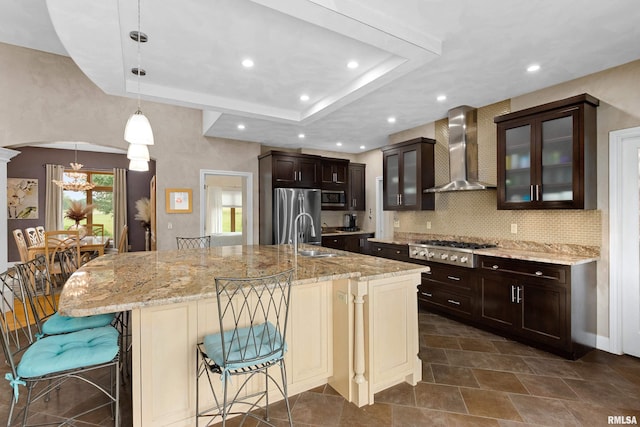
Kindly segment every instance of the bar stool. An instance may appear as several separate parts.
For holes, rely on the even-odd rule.
[[[210,247],[211,237],[209,234],[208,236],[194,237],[176,237],[177,243],[177,247],[180,251],[180,249],[191,249],[206,248]]]
[[[211,423],[219,416],[224,427],[230,415],[243,414],[242,424],[248,416],[270,425],[269,418],[269,384],[272,383],[285,400],[290,426],[292,422],[287,392],[287,383],[284,356],[287,349],[285,341],[293,269],[275,274],[254,278],[215,278],[220,332],[208,335],[197,345],[196,418],[209,417]],[[214,403],[213,407],[201,411],[199,387],[200,380],[203,376],[208,380]],[[280,368],[281,383],[269,372],[269,368],[276,366]],[[253,412],[264,403],[264,418]],[[263,390],[246,394],[247,389],[252,390],[262,384]],[[263,374],[264,381],[252,380],[255,376]],[[216,393],[217,381],[221,381],[222,390]]]

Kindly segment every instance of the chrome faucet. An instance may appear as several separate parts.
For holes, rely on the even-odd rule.
[[[313,218],[310,214],[306,212],[302,212],[295,217],[294,222],[294,234],[293,238],[294,248],[294,254],[298,255],[297,254],[298,250],[297,251],[298,243],[298,231],[297,229],[298,219],[305,216],[309,217],[309,218],[311,222],[311,236],[314,237],[316,236],[315,231],[313,220]]]

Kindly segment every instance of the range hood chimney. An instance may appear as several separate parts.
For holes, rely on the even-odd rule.
[[[433,193],[457,191],[482,190],[496,188],[495,185],[478,182],[478,157],[477,134],[477,110],[469,106],[459,106],[448,111],[449,145],[449,160],[450,182],[444,185],[431,188],[424,190],[425,193]]]

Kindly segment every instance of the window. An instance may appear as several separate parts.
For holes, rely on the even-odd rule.
[[[113,173],[100,171],[82,170],[87,176],[87,181],[94,183],[96,185],[93,189],[85,191],[63,191],[63,212],[67,210],[72,201],[78,201],[88,205],[93,204],[93,210],[89,212],[87,218],[79,223],[84,224],[104,224],[104,236],[114,236],[113,229]],[[75,223],[72,219],[64,218],[64,228],[66,229]],[[73,171],[66,169],[63,178],[66,181],[71,179],[66,173]]]
[[[226,190],[222,189],[222,232],[242,232],[242,191],[238,190]]]

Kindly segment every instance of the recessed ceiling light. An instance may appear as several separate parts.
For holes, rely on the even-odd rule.
[[[441,102],[446,100],[447,99],[446,95],[438,95],[436,99],[437,99],[437,101]]]
[[[243,124],[238,124],[237,127],[238,130],[243,130],[245,129],[245,125]]]
[[[300,133],[299,135],[298,133],[298,137],[301,139],[304,139],[305,138],[305,134],[304,133]]]
[[[533,64],[528,67],[527,68],[527,72],[531,72],[529,73],[535,72],[541,69],[539,64]]]
[[[341,142],[337,142],[336,145],[340,147],[341,145],[342,147],[342,143]]]
[[[394,117],[388,117],[387,121],[389,122],[387,123],[394,123],[396,122],[396,118]]]
[[[354,69],[358,68],[359,64],[357,61],[353,60],[348,62],[347,67],[350,69]]]
[[[242,61],[242,65],[246,68],[250,68],[254,66],[254,62],[252,59],[248,58],[247,58]]]
[[[366,148],[363,144],[362,146],[361,144],[360,149],[365,149]]]
[[[305,94],[303,94],[300,96],[300,100],[302,101],[306,101],[305,102],[309,100],[310,99],[309,95]]]

